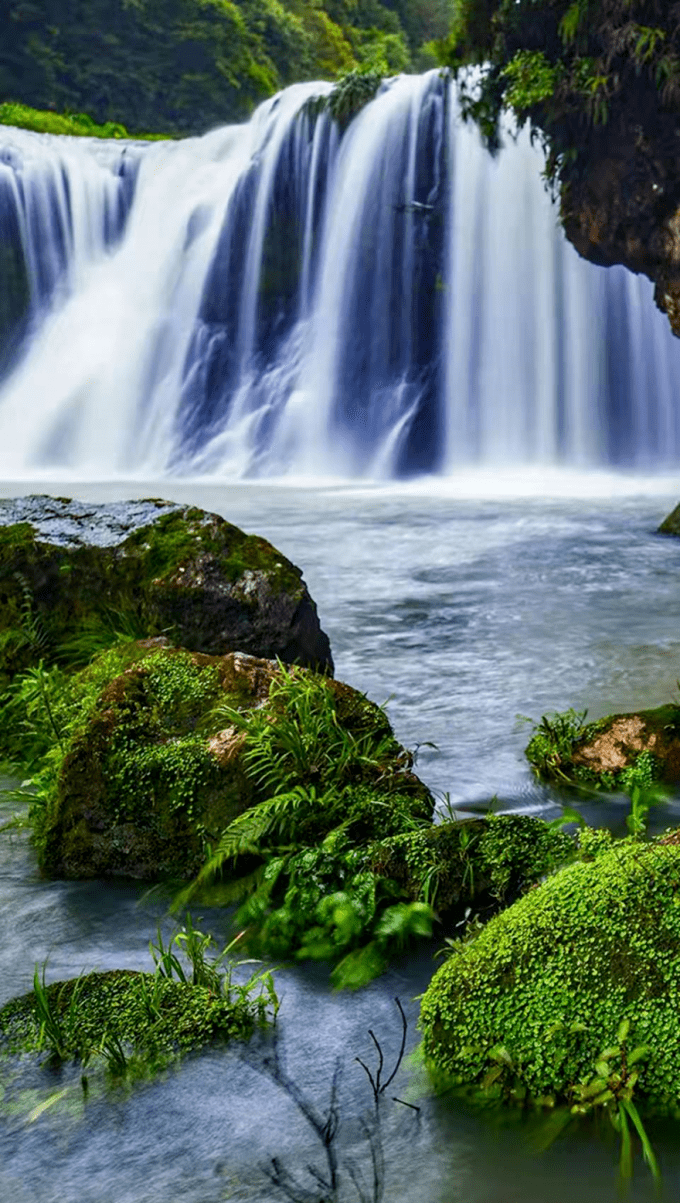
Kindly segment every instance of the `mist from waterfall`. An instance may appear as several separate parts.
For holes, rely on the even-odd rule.
[[[467,467],[618,467],[660,471],[680,464],[680,345],[653,304],[651,282],[620,269],[600,269],[581,260],[565,240],[541,176],[542,156],[525,135],[508,135],[501,155],[491,159],[474,128],[461,122],[451,81],[434,72],[386,81],[375,99],[341,130],[322,104],[331,84],[297,84],[262,105],[247,125],[218,129],[200,138],[150,144],[51,137],[0,127],[0,431],[0,468],[11,479],[55,473],[86,477],[200,475],[221,479],[292,476],[390,479],[422,473],[450,476]]]

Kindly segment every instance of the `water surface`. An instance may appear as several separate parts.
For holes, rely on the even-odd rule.
[[[528,732],[515,718],[573,705],[595,717],[614,710],[661,704],[676,693],[680,668],[680,544],[654,532],[677,498],[674,494],[478,498],[426,493],[423,489],[289,488],[165,483],[54,486],[86,499],[162,495],[204,506],[269,539],[302,568],[333,648],[338,676],[384,702],[401,741],[420,748],[419,770],[427,782],[462,810],[489,805],[557,815],[557,799],[534,782],[522,755]],[[272,1155],[294,1169],[317,1157],[313,1137],[289,1100],[261,1071],[265,1045],[210,1050],[162,1079],[118,1097],[98,1097],[83,1105],[74,1074],[51,1078],[45,1070],[25,1068],[26,1104],[0,1118],[0,1199],[97,1203],[217,1203],[223,1199],[259,1203],[278,1198],[264,1171]],[[385,1106],[386,1200],[397,1203],[611,1203],[618,1198],[615,1169],[618,1153],[613,1135],[584,1130],[563,1138],[539,1157],[531,1151],[538,1139],[535,1120],[475,1114],[449,1101],[424,1098],[419,1115],[395,1103]],[[30,988],[34,964],[48,958],[48,980],[111,967],[148,968],[148,942],[162,913],[134,883],[40,881],[25,832],[0,834],[0,1000]],[[322,966],[281,970],[279,1038],[291,1074],[322,1107],[337,1057],[344,1063],[341,1102],[343,1145],[366,1170],[369,1161],[359,1118],[370,1113],[370,1091],[355,1056],[371,1059],[370,1026],[394,1057],[400,1036],[393,996],[402,998],[409,1020],[409,1048],[416,1042],[417,1000],[433,971],[433,943],[357,995],[331,995]],[[675,1197],[680,1180],[680,1144],[674,1125],[652,1125],[663,1163],[668,1198]],[[27,1114],[49,1091],[73,1083],[64,1104],[28,1123]],[[652,1198],[652,1188],[640,1168],[630,1194],[635,1203]],[[403,1066],[394,1093],[412,1100],[412,1073]],[[589,811],[621,817],[614,804],[598,802]],[[2,488],[4,496],[37,489],[25,484]],[[673,801],[658,822],[670,822],[677,806]],[[206,918],[219,935],[221,917]]]

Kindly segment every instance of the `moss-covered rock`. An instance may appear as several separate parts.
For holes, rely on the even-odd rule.
[[[233,1000],[202,985],[179,981],[161,975],[127,970],[92,973],[43,987],[46,1003],[51,1016],[50,1033],[42,1029],[43,1018],[34,991],[11,1000],[0,1009],[0,1050],[12,1053],[36,1052],[44,1049],[61,1060],[83,1056],[109,1043],[135,1049],[146,1057],[152,1067],[160,1065],[170,1057],[198,1048],[212,1041],[246,1037],[251,1034],[258,1015],[257,1003],[244,998]]]
[[[282,760],[286,750],[270,744],[268,732],[283,733],[287,707],[279,683],[290,678],[277,663],[233,652],[219,658],[171,647],[161,638],[121,645],[104,652],[79,674],[59,678],[46,715],[54,730],[37,778],[40,787],[32,808],[35,841],[42,870],[53,876],[82,877],[117,874],[144,879],[194,876],[212,848],[235,817],[278,791],[271,769],[283,766],[284,784],[314,790],[324,780],[323,752],[332,733],[344,747],[358,748],[357,764],[348,768],[356,781],[382,779],[377,791],[390,791],[396,778],[401,789],[421,799],[423,816],[431,814],[430,793],[410,772],[408,756],[394,739],[384,711],[345,684],[298,668],[291,682],[311,683],[304,697],[306,726],[296,726],[303,752],[288,765]],[[249,740],[247,716],[256,714],[267,742],[259,764]],[[330,731],[321,722],[314,702],[328,700]],[[320,809],[313,806],[307,823],[316,830],[321,822]],[[373,763],[367,753],[375,742],[380,757]],[[310,736],[316,721],[316,743]]]
[[[680,779],[680,705],[668,704],[654,709],[610,715],[590,723],[585,723],[585,712],[570,711],[545,715],[535,727],[526,751],[527,757],[541,780],[628,792],[635,786],[649,788],[655,781],[675,785]]]
[[[398,883],[410,899],[427,901],[434,906],[440,918],[466,907],[483,908],[505,905],[517,898],[525,889],[576,856],[576,844],[572,837],[549,826],[545,821],[527,815],[511,814],[486,817],[418,828],[381,841],[372,851],[370,865],[373,871]]]
[[[93,628],[135,627],[137,635],[170,634],[175,642],[189,649],[215,655],[238,650],[257,656],[301,663],[332,674],[331,649],[299,570],[264,539],[245,533],[216,515],[158,500],[97,505],[47,497],[28,497],[0,502],[0,679],[7,679],[39,660],[69,662],[80,634]]]
[[[673,510],[664,520],[659,527],[657,533],[672,536],[680,537],[680,504],[673,509]]]
[[[594,860],[583,860],[562,869],[493,919],[472,940],[459,942],[423,996],[421,1015],[425,1055],[432,1066],[461,1084],[512,1085],[533,1096],[574,1100],[581,1082],[592,1077],[601,1052],[608,1050],[624,1075],[626,1050],[620,1035],[622,1021],[628,1021],[628,1053],[647,1045],[648,1053],[631,1059],[628,1072],[640,1071],[635,1094],[666,1110],[680,1104],[680,1029],[676,1020],[680,1003],[680,840],[676,831],[646,845],[634,840],[604,842]]]

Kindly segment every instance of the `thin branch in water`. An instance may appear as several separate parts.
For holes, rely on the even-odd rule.
[[[384,1064],[384,1059],[381,1047],[372,1029],[369,1029],[368,1032],[374,1043],[378,1052],[379,1062],[376,1075],[375,1088],[377,1093],[381,1093],[380,1080],[382,1071]]]
[[[418,1106],[407,1102],[395,1096],[392,1096],[392,1101],[399,1103],[409,1108],[414,1110],[418,1113],[420,1113],[421,1108]]]
[[[354,1060],[359,1063],[366,1073],[368,1077],[374,1096],[376,1103],[378,1099],[378,1092],[377,1087],[370,1070],[361,1058],[357,1056]]]
[[[394,1000],[399,1010],[402,1020],[402,1035],[401,1046],[395,1066],[392,1073],[381,1089],[383,1093],[394,1079],[399,1069],[404,1056],[407,1034],[407,1020],[401,1002],[397,996]]]

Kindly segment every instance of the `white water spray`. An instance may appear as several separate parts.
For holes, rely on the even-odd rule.
[[[460,123],[452,87],[435,73],[391,80],[344,131],[308,104],[332,85],[296,85],[260,107],[249,124],[174,143],[149,145],[56,138],[0,128],[0,216],[25,267],[29,303],[22,354],[0,388],[0,466],[7,477],[68,473],[79,476],[158,475],[381,477],[420,473],[454,474],[470,466],[638,467],[650,472],[680,463],[680,345],[654,307],[649,282],[618,269],[606,271],[583,262],[566,242],[540,177],[541,157],[523,134],[491,160],[474,129]]]

